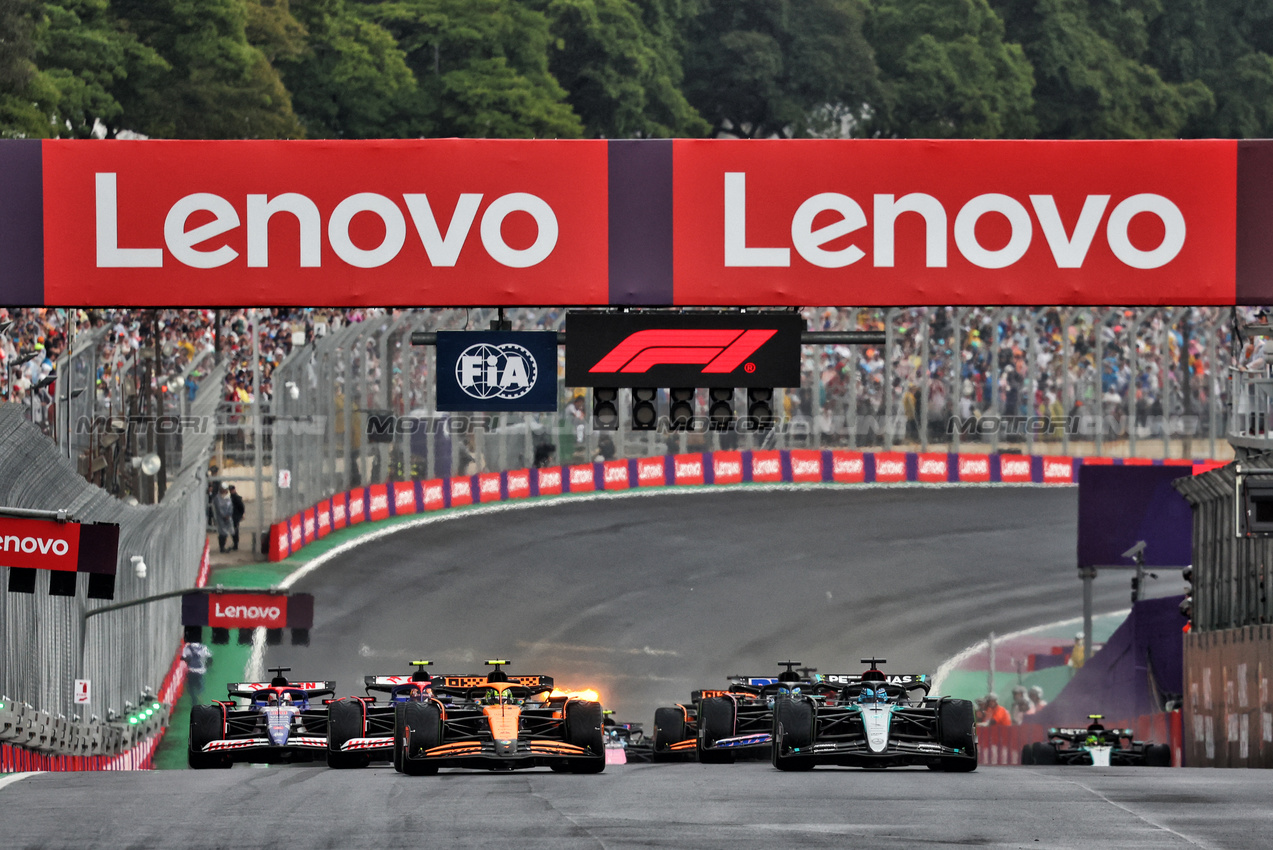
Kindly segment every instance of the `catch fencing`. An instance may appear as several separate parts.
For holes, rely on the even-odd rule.
[[[42,575],[33,594],[0,592],[0,622],[5,640],[0,655],[0,700],[10,707],[20,703],[23,711],[57,734],[46,734],[43,746],[34,739],[10,741],[58,753],[77,727],[82,737],[117,740],[120,746],[132,746],[136,732],[111,738],[109,731],[130,709],[160,697],[175,700],[180,681],[173,688],[174,659],[181,645],[180,601],[177,597],[86,617],[95,608],[194,586],[201,573],[201,558],[206,544],[205,465],[215,434],[191,435],[180,449],[181,466],[168,475],[165,495],[158,505],[141,505],[122,500],[81,478],[72,462],[27,417],[20,405],[0,404],[0,506],[47,510],[63,509],[80,521],[117,523],[120,527],[115,600],[89,600],[82,580],[74,597],[50,596]],[[91,684],[91,703],[74,703],[74,680],[87,679]],[[151,721],[146,727],[153,732],[163,727]],[[88,728],[108,727],[94,734]],[[143,575],[136,558],[146,565]]]
[[[259,417],[264,481],[275,523],[335,493],[371,484],[702,451],[847,450],[1164,458],[1225,457],[1229,454],[1232,340],[1231,312],[1218,309],[949,308],[806,310],[810,331],[884,331],[884,346],[805,345],[801,388],[775,391],[775,428],[757,432],[708,430],[704,419],[694,431],[633,430],[627,389],[620,392],[618,429],[606,431],[593,428],[591,389],[560,387],[558,413],[469,416],[436,411],[434,347],[410,345],[410,334],[418,330],[487,329],[495,310],[403,311],[374,315],[296,348],[274,372],[272,401],[222,411],[222,423],[238,433],[227,444],[250,445]],[[561,330],[564,313],[527,310],[509,317],[514,330]],[[696,410],[707,413],[706,391],[701,389]],[[745,409],[745,392],[735,396],[735,411]],[[666,390],[660,390],[659,410],[667,410]]]

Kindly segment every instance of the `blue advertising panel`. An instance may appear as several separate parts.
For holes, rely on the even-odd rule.
[[[1122,555],[1140,541],[1145,541],[1144,562],[1146,566],[1182,567],[1192,563],[1192,512],[1188,503],[1170,483],[1177,478],[1193,474],[1190,466],[1125,466],[1084,465],[1079,469],[1078,518],[1078,567],[1135,567],[1134,562]]]
[[[552,412],[557,410],[557,336],[555,332],[522,332],[490,331],[486,332],[438,332],[436,345],[437,363],[437,410],[444,411]]]

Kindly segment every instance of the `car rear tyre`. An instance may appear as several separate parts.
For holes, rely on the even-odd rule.
[[[351,698],[344,698],[329,704],[327,747],[327,765],[335,769],[365,768],[370,762],[370,756],[364,753],[349,753],[341,751],[341,747],[347,742],[355,738],[362,737],[364,726],[364,707],[362,701]]]
[[[588,752],[588,756],[569,763],[569,769],[575,773],[601,773],[605,767],[605,757],[603,733],[602,712],[600,703],[584,701],[572,701],[567,703],[565,710],[565,728],[566,742],[583,748]]]
[[[1156,767],[1170,767],[1172,763],[1172,755],[1170,746],[1164,744],[1159,745],[1149,745],[1146,749],[1146,762],[1147,766]]]
[[[188,764],[191,769],[223,769],[232,767],[232,762],[226,754],[204,753],[202,748],[213,741],[224,739],[223,710],[220,705],[194,705],[191,710],[189,739]]]
[[[702,701],[698,714],[699,732],[698,758],[701,763],[714,764],[734,763],[734,752],[703,748],[703,744],[714,745],[717,740],[733,736],[735,728],[735,705],[732,699],[725,697],[711,697]]]
[[[438,773],[438,764],[415,756],[423,756],[424,752],[442,743],[441,714],[437,706],[431,703],[406,703],[401,708],[402,721],[404,725],[402,739],[405,739],[405,747],[401,755],[402,772],[412,776],[431,775]]]
[[[395,771],[403,773],[403,755],[404,749],[403,742],[405,726],[405,704],[397,704],[394,708],[393,756],[392,760]]]
[[[1034,744],[1030,743],[1023,746],[1021,754],[1020,763],[1023,765],[1034,765]]]
[[[678,707],[664,707],[656,710],[654,722],[653,750],[652,757],[653,761],[669,761],[674,759],[677,754],[670,750],[671,745],[684,741],[687,737],[684,711]]]
[[[1034,764],[1039,765],[1055,765],[1059,763],[1059,756],[1056,749],[1052,744],[1044,742],[1038,742],[1033,745],[1034,749]]]

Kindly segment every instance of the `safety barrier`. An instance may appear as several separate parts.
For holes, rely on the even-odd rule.
[[[1011,454],[966,454],[793,449],[789,450],[723,451],[670,455],[377,484],[340,492],[270,527],[269,559],[278,562],[338,529],[365,522],[468,505],[584,492],[615,491],[649,487],[757,484],[986,483],[1023,484],[1074,484],[1081,464],[1126,465],[1191,465],[1195,474],[1219,466],[1221,462],[1204,460],[1050,456]]]
[[[1026,723],[1012,726],[985,726],[977,728],[979,763],[985,765],[1020,765],[1023,746],[1047,740],[1047,726]],[[1135,740],[1157,743],[1167,743],[1172,748],[1172,766],[1183,766],[1184,762],[1182,714],[1178,711],[1143,715],[1132,721],[1102,722],[1108,728],[1132,728]]]

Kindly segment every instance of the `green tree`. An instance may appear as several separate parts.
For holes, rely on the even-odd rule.
[[[420,113],[412,120],[429,127],[429,135],[486,138],[579,137],[584,129],[566,101],[566,93],[548,69],[549,24],[546,16],[514,0],[398,0],[394,2],[362,2],[358,9],[359,15],[384,27],[395,38],[417,80]]]
[[[111,129],[129,129],[154,137],[183,138],[283,138],[303,136],[303,130],[292,109],[290,95],[264,53],[247,41],[248,0],[112,0],[112,7],[144,44],[156,51],[168,63],[166,69],[147,68],[144,72],[131,75],[118,88],[117,98],[124,109],[123,125]]]
[[[294,0],[295,13],[306,38],[298,46],[293,38],[271,40],[285,48],[274,61],[293,96],[293,106],[310,137],[345,138],[405,137],[427,135],[432,128],[419,107],[416,80],[393,36],[378,24],[360,17],[344,0]],[[292,32],[291,27],[274,25],[267,32]]]
[[[725,133],[742,137],[838,135],[860,118],[866,105],[877,99],[877,71],[872,49],[863,35],[864,7],[858,0],[705,0],[702,11],[688,23],[684,90],[690,102],[712,125],[714,134]]]
[[[890,137],[951,138],[1020,138],[1032,136],[1036,128],[1033,112],[1033,73],[1020,45],[1005,42],[1004,25],[985,0],[878,0],[870,7],[866,32],[875,52],[880,72],[882,94],[866,124],[866,134]]]
[[[1137,3],[1090,3],[1083,0],[1036,0],[1032,3],[992,0],[992,4],[1004,20],[1008,38],[1021,44],[1035,71],[1035,114],[1042,138],[1148,138],[1177,136],[1196,116],[1205,115],[1211,108],[1211,93],[1199,82],[1168,83],[1154,67],[1137,58],[1148,42],[1148,25],[1153,9]]]
[[[529,0],[528,5],[548,16],[551,38],[549,69],[568,94],[568,102],[583,122],[586,135],[612,138],[639,137],[703,136],[710,127],[689,104],[679,87],[683,74],[675,44],[662,40],[647,27],[641,8],[631,0]],[[650,3],[650,13],[657,22],[663,10]]]
[[[0,0],[0,137],[47,137],[52,132],[45,106],[57,94],[39,74],[35,62],[37,35],[48,26],[39,0]]]

